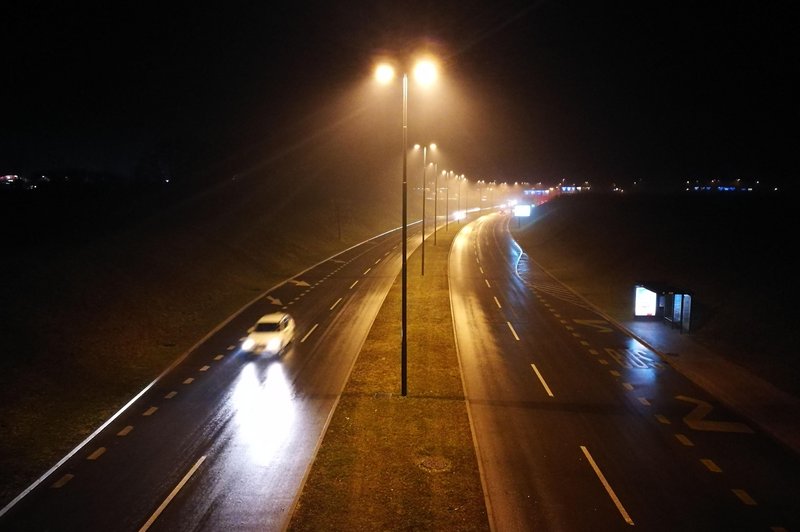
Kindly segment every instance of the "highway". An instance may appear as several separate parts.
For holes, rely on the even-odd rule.
[[[508,216],[487,215],[466,226],[454,240],[449,261],[451,302],[469,412],[492,530],[502,531],[556,530],[560,531],[621,530],[789,530],[798,526],[795,507],[800,493],[798,462],[795,457],[661,361],[658,356],[631,338],[537,265],[535,249],[524,255],[510,234]]]
[[[339,397],[366,336],[401,267],[400,238],[395,230],[340,253],[266,292],[213,331],[35,484],[0,516],[1,530],[280,530],[286,526],[292,508]],[[237,348],[247,329],[263,314],[284,308],[297,319],[297,336],[284,353],[277,357],[248,355]],[[409,232],[409,254],[422,240]]]

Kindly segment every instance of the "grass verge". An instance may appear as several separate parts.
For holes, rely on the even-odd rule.
[[[440,230],[435,247],[430,238],[426,244],[425,275],[420,275],[420,252],[414,253],[408,262],[408,394],[400,396],[400,344],[401,292],[400,279],[396,281],[374,323],[329,425],[289,525],[290,531],[325,530],[422,530],[483,531],[489,529],[478,467],[471,434],[453,333],[447,274],[447,260],[451,241],[456,232],[454,227],[448,234]]]

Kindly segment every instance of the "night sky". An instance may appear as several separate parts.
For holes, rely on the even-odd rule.
[[[443,64],[440,100],[427,100],[412,86],[409,91],[409,142],[439,142],[448,165],[474,179],[547,181],[565,178],[603,183],[639,179],[681,182],[689,178],[758,179],[786,185],[797,173],[800,62],[799,21],[789,1],[661,2],[516,1],[477,2],[467,0],[418,2],[261,2],[92,4],[5,2],[0,25],[3,65],[0,173],[45,172],[55,168],[83,168],[129,176],[144,156],[165,142],[214,147],[215,156],[234,167],[284,155],[297,157],[312,142],[330,155],[330,164],[358,167],[360,158],[383,158],[390,167],[399,141],[400,96],[367,97],[373,59],[380,51],[403,57],[422,46],[437,53]],[[337,136],[343,143],[326,145],[325,136]]]

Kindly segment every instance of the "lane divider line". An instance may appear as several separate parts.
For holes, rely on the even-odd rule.
[[[157,509],[154,513],[139,530],[139,532],[144,532],[150,528],[166,507],[182,488],[205,460],[206,456],[205,455],[201,457],[186,474]]]
[[[358,283],[358,280],[357,280],[350,285],[349,289],[353,289]]]
[[[496,296],[493,296],[496,304],[499,309],[502,309],[502,307],[499,301]]]
[[[125,436],[129,434],[133,429],[134,427],[130,425],[129,425],[120,430],[117,434],[117,436]]]
[[[152,406],[146,410],[142,415],[145,416],[150,416],[155,413],[158,409],[158,407]]]
[[[318,326],[319,325],[318,323],[314,325],[305,336],[301,339],[301,343],[305,342],[305,341],[314,331]]]
[[[588,450],[585,446],[580,446],[583,453],[601,482],[625,521],[630,525],[634,525],[634,522],[627,512],[619,499],[592,457]]]
[[[553,393],[552,392],[542,375],[538,369],[535,364],[532,363],[531,366],[534,371],[536,374],[540,382],[544,388],[549,397],[554,397]]]
[[[329,309],[329,310],[333,310],[338,304],[338,303],[342,301],[342,299],[340,296],[339,300],[338,298]]]
[[[94,461],[104,454],[107,449],[104,447],[100,447],[97,449],[86,458],[88,460]]]
[[[67,483],[73,478],[75,478],[73,474],[66,473],[68,474],[63,475],[60,479],[51,485],[51,488],[57,489],[62,487]]]
[[[517,341],[520,341],[520,339],[515,330],[513,326],[510,322],[507,322],[507,324],[513,335]]]
[[[730,490],[746,505],[751,506],[756,506],[757,504],[755,500],[744,490],[740,489],[734,489]]]

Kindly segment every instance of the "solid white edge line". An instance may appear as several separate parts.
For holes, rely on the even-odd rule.
[[[630,525],[634,525],[633,521],[623,506],[610,485],[592,457],[588,450],[585,446],[580,446],[583,453],[589,462],[591,466],[603,485],[612,500],[621,514],[624,520]]]
[[[314,325],[305,336],[301,339],[301,343],[305,342],[305,341],[314,331],[318,326],[319,325],[318,323]]]
[[[191,477],[203,462],[207,456],[203,455],[193,466],[176,486],[143,526],[139,530],[139,532],[143,532],[149,529],[149,528],[155,521],[175,496]]]
[[[546,392],[550,397],[554,397],[553,393],[552,392],[538,369],[535,364],[532,363],[531,366],[540,381]]]

